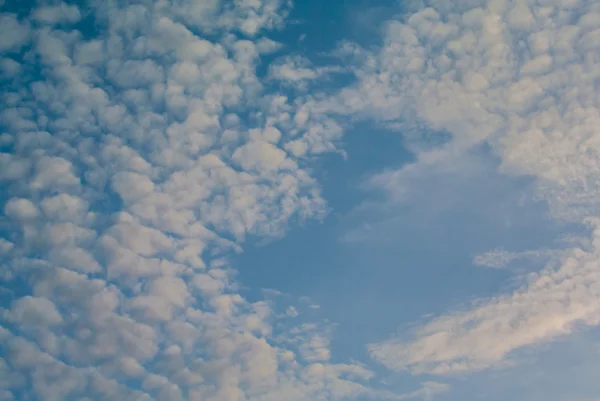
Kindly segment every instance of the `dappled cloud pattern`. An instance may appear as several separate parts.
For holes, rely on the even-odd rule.
[[[458,1],[452,2],[431,0],[417,4],[414,12],[387,22],[382,47],[373,52],[347,43],[340,47],[340,55],[363,63],[356,68],[357,84],[342,90],[341,96],[328,102],[333,113],[358,113],[386,124],[406,129],[408,143],[414,143],[417,162],[374,176],[371,183],[389,191],[391,199],[402,200],[409,191],[408,181],[431,168],[450,169],[461,158],[486,146],[500,159],[499,172],[536,178],[537,198],[547,201],[553,218],[580,225],[590,234],[585,246],[570,246],[553,255],[553,263],[532,275],[513,293],[478,301],[476,305],[435,318],[417,328],[412,339],[403,335],[369,346],[372,356],[391,368],[419,373],[445,374],[476,371],[513,364],[518,349],[551,340],[571,332],[580,325],[597,326],[600,322],[600,209],[598,185],[600,176],[600,98],[599,94],[600,60],[600,3],[587,1],[525,0]],[[434,146],[413,127],[426,127],[431,131],[450,134],[450,140]]]
[[[432,171],[461,174],[489,154],[498,159],[497,172],[509,176],[534,178],[536,198],[549,206],[550,218],[579,227],[586,237],[557,248],[521,252],[497,248],[473,258],[475,264],[498,269],[527,260],[546,266],[531,271],[515,289],[427,319],[412,330],[368,345],[369,355],[390,369],[431,376],[474,372],[517,364],[521,350],[600,323],[600,3],[586,0],[435,0],[406,2],[404,13],[385,22],[381,45],[367,48],[344,41],[328,56],[340,65],[324,65],[287,50],[267,35],[284,27],[292,6],[282,0],[183,0],[89,1],[83,7],[56,1],[14,14],[0,0],[0,79],[2,83],[0,125],[0,400],[176,400],[231,401],[254,400],[430,399],[449,390],[449,385],[427,380],[418,388],[399,394],[388,391],[366,365],[332,356],[332,324],[304,319],[302,307],[277,296],[251,301],[237,280],[230,256],[240,252],[249,238],[280,238],[292,224],[324,217],[329,210],[310,164],[319,155],[337,151],[345,128],[358,119],[369,120],[401,132],[415,161],[370,177],[367,187],[386,190],[388,207],[410,200],[411,184]],[[343,86],[323,88],[320,84],[333,74],[343,74]]]
[[[261,83],[256,72],[262,56],[280,48],[263,33],[282,27],[289,6],[278,1],[162,1],[90,2],[85,9],[63,3],[34,8],[26,15],[0,13],[0,64],[3,83],[0,146],[1,217],[0,226],[1,296],[5,307],[0,310],[0,399],[78,400],[318,400],[363,397],[396,398],[394,394],[372,390],[367,384],[374,374],[359,364],[337,364],[330,362],[326,327],[318,323],[310,335],[296,334],[289,320],[280,323],[270,301],[249,302],[239,292],[226,256],[238,251],[247,236],[281,236],[289,222],[322,217],[326,210],[319,188],[306,167],[306,157],[333,150],[342,129],[324,114],[307,114],[303,98],[277,94]]]

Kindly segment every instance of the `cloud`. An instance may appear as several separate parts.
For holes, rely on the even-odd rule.
[[[11,78],[15,76],[19,73],[21,69],[21,65],[13,59],[7,58],[0,58],[0,68],[2,71],[2,76],[7,78]]]
[[[517,261],[521,261],[525,259],[531,259],[539,263],[540,260],[544,262],[549,259],[560,257],[563,253],[559,250],[545,249],[524,251],[520,252],[513,252],[500,249],[497,249],[477,255],[473,258],[473,263],[480,266],[498,269],[507,267]]]
[[[29,220],[33,219],[37,216],[39,212],[37,207],[33,203],[27,199],[19,198],[11,198],[5,205],[4,210],[4,214],[9,217],[19,220]]]
[[[8,103],[0,117],[3,129],[0,158],[1,205],[0,252],[3,262],[0,285],[10,293],[11,301],[0,309],[0,398],[160,400],[322,400],[368,397],[394,398],[398,395],[373,389],[369,382],[374,374],[361,365],[331,363],[327,329],[315,323],[309,336],[290,343],[295,334],[293,323],[281,324],[268,302],[245,300],[227,260],[229,253],[239,252],[246,236],[273,237],[284,234],[290,221],[322,217],[327,211],[317,183],[310,175],[308,156],[334,150],[342,129],[332,118],[314,111],[312,99],[288,93],[288,97],[264,89],[255,71],[261,55],[279,48],[262,33],[280,27],[289,7],[275,0],[228,3],[185,1],[120,5],[110,2],[90,2],[90,12],[99,30],[93,35],[72,29],[82,16],[76,7],[63,3],[35,8],[22,20],[11,14],[0,15],[0,51],[16,51],[31,42],[31,49],[19,59],[20,69],[4,59],[2,69],[20,77],[2,87]]]
[[[32,12],[31,17],[34,20],[38,22],[53,25],[64,23],[77,23],[81,18],[81,14],[77,6],[73,5],[69,5],[63,2],[59,3],[59,4],[51,6],[43,6],[36,9]]]
[[[56,309],[54,304],[50,301],[46,299],[27,296],[17,300],[12,303],[11,308],[7,315],[7,319],[18,323],[24,326],[34,325],[49,326],[57,324],[61,322],[62,318]]]
[[[17,51],[30,39],[31,29],[29,22],[25,21],[19,21],[17,17],[13,14],[3,13],[0,17],[0,38],[0,51],[4,52]]]
[[[308,86],[328,77],[332,74],[343,72],[343,68],[338,66],[329,66],[315,67],[307,58],[300,56],[283,56],[274,63],[269,66],[269,78],[277,81],[282,84],[290,86],[300,90],[306,90]]]
[[[417,329],[413,341],[405,341],[393,339],[383,343],[370,345],[370,350],[377,359],[394,369],[410,369],[418,373],[426,372],[442,374],[481,370],[494,366],[502,366],[513,362],[514,351],[526,346],[547,342],[570,333],[580,325],[597,325],[600,321],[600,305],[596,302],[598,273],[596,268],[598,255],[596,250],[590,253],[575,249],[562,256],[560,268],[556,270],[549,268],[529,276],[527,284],[514,293],[483,301],[476,307],[437,318]]]
[[[449,386],[443,383],[429,381],[423,383],[421,388],[403,396],[404,399],[408,399],[421,398],[425,400],[431,400],[438,395],[446,392],[449,390]]]
[[[434,318],[416,329],[411,338],[395,338],[369,346],[372,356],[392,369],[441,374],[475,371],[513,363],[516,351],[566,335],[581,325],[598,325],[600,313],[597,290],[599,281],[597,237],[599,152],[596,128],[600,121],[600,104],[598,100],[598,70],[592,66],[600,54],[596,39],[600,29],[598,4],[575,0],[568,2],[515,0],[498,2],[481,0],[453,3],[432,0],[423,2],[404,18],[387,21],[382,47],[373,52],[363,50],[351,52],[363,62],[354,70],[358,82],[322,104],[332,113],[361,115],[404,130],[409,146],[416,151],[416,162],[389,174],[394,180],[379,180],[393,198],[402,194],[411,195],[410,186],[403,186],[418,172],[453,170],[453,162],[480,146],[488,146],[500,160],[499,172],[509,175],[533,177],[536,181],[537,197],[548,202],[553,218],[579,224],[589,224],[591,248],[573,247],[556,251],[558,262],[529,277],[514,293],[481,300],[474,306]],[[447,137],[440,143],[428,143],[418,126]]]

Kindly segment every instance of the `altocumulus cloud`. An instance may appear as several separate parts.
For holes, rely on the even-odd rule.
[[[274,331],[275,314],[269,301],[248,302],[240,293],[227,262],[228,253],[238,251],[246,236],[280,236],[291,219],[321,218],[327,209],[306,164],[310,156],[334,150],[342,129],[327,113],[313,112],[315,102],[310,97],[278,94],[263,85],[255,73],[262,55],[281,48],[264,33],[282,26],[289,6],[277,0],[228,2],[163,0],[123,2],[90,1],[84,8],[57,2],[35,8],[26,15],[0,13],[0,37],[2,92],[0,174],[1,188],[0,253],[3,307],[0,311],[0,400],[25,399],[54,400],[323,400],[359,397],[398,398],[428,397],[447,390],[444,384],[427,382],[412,394],[396,395],[368,387],[373,373],[361,365],[330,363],[328,329],[319,325]],[[285,68],[285,60],[275,65],[272,79],[310,80],[324,73]]]
[[[598,184],[600,180],[600,95],[600,3],[582,0],[480,0],[455,2],[431,0],[412,2],[415,11],[386,23],[382,46],[374,52],[348,43],[340,47],[339,54],[359,62],[355,68],[356,83],[321,105],[333,113],[362,115],[406,130],[408,142],[414,145],[417,162],[373,177],[371,184],[389,191],[391,202],[403,201],[410,192],[409,182],[431,170],[452,170],[454,165],[483,147],[491,149],[500,160],[500,173],[535,177],[538,197],[548,202],[553,219],[581,224],[589,235],[587,240],[572,244],[565,249],[504,255],[512,259],[547,254],[552,260],[548,267],[529,276],[515,292],[479,301],[477,305],[434,318],[416,328],[411,338],[401,337],[368,346],[372,356],[391,368],[419,373],[445,374],[476,371],[513,364],[516,351],[568,334],[580,326],[597,326],[600,322],[600,211]],[[441,145],[431,144],[416,127],[424,127],[451,137]],[[479,256],[474,262],[499,266],[498,252]]]
[[[426,380],[420,389],[402,395],[372,388],[374,373],[361,364],[331,362],[331,328],[318,323],[280,323],[299,313],[277,314],[272,302],[245,300],[228,264],[228,254],[239,251],[248,236],[281,236],[292,221],[322,217],[328,209],[308,165],[312,156],[334,151],[346,120],[360,117],[403,129],[417,161],[372,177],[370,185],[389,191],[391,203],[406,201],[412,183],[433,171],[463,171],[456,164],[485,148],[498,156],[500,173],[535,177],[537,196],[548,202],[553,218],[586,227],[587,239],[570,242],[567,247],[518,253],[494,250],[473,259],[479,264],[498,268],[522,259],[550,260],[546,268],[528,276],[518,289],[426,321],[407,336],[368,345],[371,356],[392,369],[436,375],[477,371],[513,364],[518,350],[600,323],[599,137],[600,115],[600,3],[583,0],[527,0],[413,1],[414,10],[385,24],[383,43],[377,50],[342,42],[335,55],[345,58],[343,66],[317,66],[299,55],[281,55],[258,77],[256,68],[265,56],[283,48],[264,35],[283,26],[290,6],[278,0],[228,2],[183,0],[179,1],[89,2],[85,8],[58,2],[32,9],[27,15],[0,13],[0,78],[3,83],[0,144],[0,259],[3,303],[0,312],[0,399],[319,400],[354,398],[429,398],[449,390],[447,385]],[[332,95],[310,91],[330,74],[352,72],[357,80]],[[433,143],[415,126],[439,134],[445,140]]]

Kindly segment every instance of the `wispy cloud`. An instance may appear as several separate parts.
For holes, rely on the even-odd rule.
[[[498,269],[507,267],[517,261],[529,259],[535,262],[545,264],[550,259],[561,256],[562,252],[559,250],[547,249],[533,250],[518,252],[513,252],[500,249],[496,249],[475,256],[473,259],[473,263],[480,266]]]
[[[343,90],[337,99],[329,99],[329,110],[334,113],[360,115],[406,129],[408,144],[415,142],[416,162],[374,179],[399,202],[414,195],[409,184],[419,172],[456,171],[455,163],[478,147],[487,146],[500,159],[499,171],[504,174],[533,177],[536,181],[536,196],[549,203],[553,218],[580,224],[589,233],[592,244],[597,243],[598,185],[599,177],[597,127],[600,122],[600,105],[597,97],[599,72],[595,65],[600,52],[597,40],[600,24],[598,4],[575,0],[567,3],[550,1],[538,2],[519,0],[500,2],[482,1],[460,2],[425,1],[404,17],[387,23],[383,45],[376,51],[356,50],[351,53],[363,61],[356,70],[357,84]],[[517,350],[570,333],[579,325],[597,325],[600,318],[598,252],[597,245],[583,248],[575,245],[565,250],[551,251],[558,261],[530,277],[514,293],[481,300],[476,306],[435,318],[416,329],[412,338],[392,339],[368,347],[374,357],[393,369],[442,374],[474,371],[512,363],[511,355]],[[444,142],[421,145],[425,139],[415,125],[450,136]]]

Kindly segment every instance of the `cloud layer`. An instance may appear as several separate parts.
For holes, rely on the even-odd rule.
[[[284,47],[265,35],[283,26],[291,5],[278,0],[228,2],[159,0],[121,3],[90,1],[86,8],[59,2],[33,9],[26,15],[0,13],[0,74],[3,108],[0,114],[0,399],[261,400],[403,399],[432,397],[448,390],[448,385],[426,380],[419,389],[402,394],[373,389],[374,372],[357,363],[337,363],[330,353],[331,327],[323,323],[302,321],[300,307],[245,299],[227,260],[250,237],[281,237],[292,222],[322,218],[328,209],[310,169],[310,159],[334,150],[348,120],[364,117],[401,130],[417,161],[373,177],[368,185],[386,190],[391,204],[407,201],[422,175],[467,174],[482,148],[498,157],[501,174],[534,177],[537,197],[548,203],[553,218],[582,226],[589,237],[561,248],[521,253],[493,251],[475,258],[474,263],[499,268],[520,258],[549,259],[547,266],[527,276],[518,289],[427,320],[411,333],[368,345],[371,356],[393,370],[442,375],[477,371],[516,363],[521,349],[558,338],[584,326],[600,325],[600,157],[600,68],[600,5],[586,0],[490,0],[414,2],[414,10],[385,24],[383,44],[373,51],[343,42],[335,53],[345,66],[316,66],[300,55],[281,55],[258,76],[259,63]],[[312,90],[332,73],[354,73],[356,81],[331,95]]]
[[[409,184],[414,177],[433,169],[452,171],[455,162],[482,147],[491,148],[500,160],[500,173],[529,176],[536,178],[538,197],[548,202],[554,218],[584,225],[590,234],[589,247],[574,246],[554,254],[558,262],[532,275],[514,293],[480,301],[478,305],[435,318],[417,329],[412,338],[393,338],[386,342],[370,345],[371,354],[390,368],[440,374],[474,371],[512,363],[514,351],[570,333],[579,325],[598,325],[600,316],[599,292],[600,286],[598,211],[599,153],[600,99],[598,95],[600,48],[600,9],[597,3],[585,1],[526,0],[445,2],[433,0],[419,3],[415,12],[387,22],[382,47],[374,52],[346,44],[340,48],[340,55],[363,61],[356,70],[357,82],[328,103],[331,112],[359,114],[405,130],[407,141],[417,154],[417,161],[396,171],[389,171],[373,178],[372,183],[388,190],[393,201],[400,203],[411,190]],[[447,139],[438,144],[417,128],[424,128]]]
[[[342,133],[339,125],[325,114],[311,113],[307,98],[283,96],[264,87],[255,70],[263,55],[280,47],[263,34],[282,25],[289,7],[278,0],[229,2],[163,1],[150,2],[90,2],[88,10],[61,3],[35,8],[24,18],[7,12],[0,15],[2,99],[0,150],[1,211],[0,244],[2,299],[0,314],[0,399],[93,400],[323,400],[362,397],[397,398],[394,394],[372,390],[367,384],[374,374],[359,364],[337,364],[330,361],[328,330],[317,323],[309,335],[296,334],[294,321],[279,321],[270,302],[249,302],[241,296],[226,258],[249,236],[281,236],[290,221],[322,217],[327,209],[305,160],[312,155],[336,149],[333,142]],[[422,390],[429,394],[444,389],[428,382]],[[280,69],[273,79],[286,78],[290,70]]]

